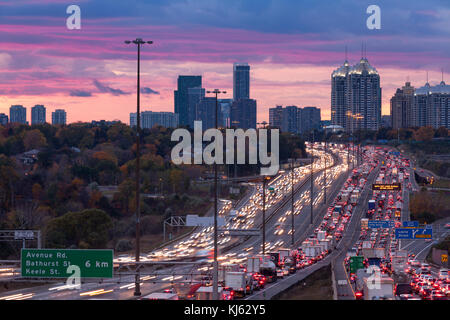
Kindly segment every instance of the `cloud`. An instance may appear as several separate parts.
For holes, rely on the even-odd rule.
[[[93,83],[96,87],[101,93],[109,93],[116,96],[123,95],[127,95],[131,93],[127,92],[126,92],[120,89],[115,89],[111,87],[105,85],[101,83],[97,80],[94,80]]]
[[[144,88],[140,88],[142,89],[140,90],[142,94],[153,94],[157,95],[161,94],[159,92],[152,89],[148,87],[142,87]]]
[[[81,90],[74,90],[70,92],[70,96],[75,97],[91,97],[92,95],[92,93],[87,91]]]

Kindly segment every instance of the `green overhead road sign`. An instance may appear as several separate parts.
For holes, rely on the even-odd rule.
[[[357,270],[362,269],[364,269],[364,265],[363,263],[364,257],[362,256],[354,256],[350,257],[350,273],[355,273],[356,275]]]
[[[60,249],[22,249],[21,254],[21,273],[22,277],[42,278],[66,278],[72,275],[74,271],[67,272],[68,267],[72,265],[80,267],[80,278],[113,278],[113,250],[82,250]]]

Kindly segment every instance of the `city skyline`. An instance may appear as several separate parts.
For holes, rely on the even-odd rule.
[[[447,78],[450,69],[448,43],[441,40],[449,34],[447,18],[450,14],[450,6],[437,1],[409,4],[405,1],[381,4],[383,17],[381,30],[369,31],[365,25],[367,4],[348,1],[336,1],[325,6],[320,4],[308,5],[287,1],[277,4],[279,9],[270,1],[222,4],[214,1],[194,1],[188,6],[179,1],[169,1],[159,4],[133,1],[140,4],[140,13],[119,3],[86,1],[81,3],[82,30],[68,30],[65,25],[67,3],[53,1],[1,2],[0,69],[0,113],[7,114],[10,105],[22,105],[28,108],[37,104],[44,104],[49,112],[59,109],[67,109],[69,123],[94,119],[119,120],[127,123],[131,112],[135,109],[135,52],[123,45],[123,41],[131,36],[145,36],[155,42],[142,50],[142,109],[150,111],[173,111],[173,95],[178,75],[201,75],[204,81],[203,86],[207,91],[218,87],[229,92],[222,98],[233,98],[233,63],[248,62],[251,66],[251,98],[258,102],[258,122],[269,119],[269,109],[279,105],[317,106],[321,109],[323,119],[330,119],[330,72],[343,63],[345,46],[349,49],[348,60],[353,64],[361,58],[359,51],[362,41],[366,43],[367,57],[380,73],[383,91],[382,114],[389,114],[391,98],[408,77],[413,86],[419,88],[425,84],[427,69],[431,85],[440,84],[442,67]],[[250,15],[255,9],[259,12],[259,18]],[[192,9],[192,5],[200,10],[201,16]],[[423,50],[423,41],[427,42],[427,50]],[[224,19],[224,12],[232,18]],[[283,18],[276,12],[285,12]],[[220,40],[216,36],[218,31],[221,35]],[[321,20],[315,18],[320,12]]]

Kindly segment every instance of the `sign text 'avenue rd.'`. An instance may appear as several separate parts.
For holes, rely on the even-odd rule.
[[[21,254],[21,273],[22,277],[44,278],[66,278],[72,275],[72,272],[68,271],[69,266],[76,266],[80,268],[80,278],[113,278],[113,250],[81,250],[59,249],[22,249]]]

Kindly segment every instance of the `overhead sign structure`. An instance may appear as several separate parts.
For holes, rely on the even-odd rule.
[[[395,222],[390,220],[370,220],[372,221],[368,221],[368,228],[374,229],[378,229],[385,228],[385,229],[392,228],[395,226]]]
[[[30,230],[15,230],[14,233],[14,238],[17,240],[22,240],[24,239],[28,240],[32,240],[36,237],[34,237],[34,232]]]
[[[199,226],[203,227],[207,227],[214,226],[214,217],[200,217],[197,215],[187,215],[186,218],[186,226],[195,227]],[[217,217],[217,225],[220,226],[225,226],[226,222],[224,217]]]
[[[395,239],[402,240],[407,240],[426,239],[432,239],[432,228],[396,228],[395,231]]]
[[[364,257],[362,256],[354,256],[350,257],[350,273],[352,273],[356,274],[357,270],[362,269],[364,269],[364,263],[363,265]]]
[[[113,278],[113,250],[76,250],[66,249],[22,249],[21,254],[21,276],[28,278],[69,278],[75,271],[67,269],[71,266],[75,266],[80,268],[80,278]]]
[[[372,190],[375,191],[400,191],[401,189],[401,183],[397,183],[393,184],[373,184],[372,186]]]
[[[417,221],[403,221],[403,228],[418,228],[419,226],[419,222]]]

